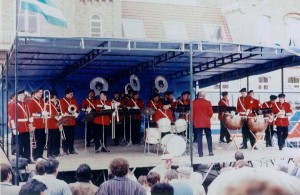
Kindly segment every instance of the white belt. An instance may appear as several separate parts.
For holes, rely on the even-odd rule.
[[[28,119],[26,118],[22,119],[18,119],[18,122],[28,122]]]

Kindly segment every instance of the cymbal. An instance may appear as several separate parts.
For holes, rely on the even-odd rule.
[[[148,107],[142,109],[142,113],[148,116],[153,115],[155,114],[155,110],[151,108],[146,108]]]

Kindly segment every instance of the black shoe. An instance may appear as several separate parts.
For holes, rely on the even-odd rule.
[[[79,154],[75,151],[71,151],[73,152],[70,152],[70,154]]]
[[[279,150],[282,150],[282,147],[279,147]]]
[[[203,157],[203,154],[199,154],[199,157]]]
[[[258,150],[258,148],[256,147],[252,148],[255,150]]]
[[[108,149],[104,148],[103,149],[102,147],[101,152],[105,152],[106,153],[110,152]]]
[[[233,141],[231,139],[227,141],[227,144]]]
[[[214,153],[213,152],[209,152],[209,156],[214,156]]]
[[[238,149],[247,149],[247,146],[243,146]]]
[[[33,161],[30,159],[29,161],[28,159],[28,164],[35,164],[36,162],[37,161]]]
[[[69,155],[69,152],[68,151],[64,151],[63,154],[64,155]]]

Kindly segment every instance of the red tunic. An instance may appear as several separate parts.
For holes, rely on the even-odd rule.
[[[156,122],[161,119],[163,118],[167,118],[170,119],[171,123],[175,122],[174,121],[173,112],[169,109],[165,110],[161,108],[157,110],[156,111],[154,117],[154,121]]]
[[[13,108],[10,107],[13,105],[14,105],[14,101],[11,100],[8,102],[7,109],[8,113],[7,111],[8,117],[7,115],[8,121],[8,126],[11,130],[12,129],[11,122],[12,117],[11,119],[11,113]]]
[[[94,123],[97,124],[102,125],[106,125],[106,126],[110,125],[111,119],[111,115],[112,115],[111,113],[109,114],[98,116],[96,116],[93,120]],[[100,100],[96,100],[95,103],[96,111],[105,110],[104,106],[110,106],[111,108],[109,109],[112,109],[112,103],[111,100],[102,101]]]
[[[88,108],[95,109],[96,109],[94,105],[96,100],[95,98],[91,99],[89,98],[85,98],[82,102],[81,108],[83,112],[84,111]]]
[[[29,122],[28,123],[29,117],[29,112],[28,107],[26,103],[18,102],[17,104],[18,122],[18,132],[22,133],[27,132],[29,132],[29,126],[28,128]],[[11,112],[10,110],[11,116],[11,123],[16,120],[15,119],[16,115],[15,108],[16,103],[12,103],[11,107],[10,105]],[[14,127],[14,125],[11,126]]]
[[[75,106],[77,110],[78,111],[79,111],[79,107],[75,99],[76,98],[73,98],[69,99],[65,97],[61,99],[60,100],[61,112],[63,115],[66,114],[70,114],[68,110],[69,105],[75,105]],[[76,121],[75,116],[69,123],[64,126],[74,126],[76,125]]]
[[[130,108],[135,107],[139,107],[139,109],[140,109],[144,108],[144,104],[142,100],[140,99],[136,100],[130,99],[128,102],[128,103],[127,107]],[[133,118],[137,120],[141,120],[142,119],[142,115],[140,114],[136,114],[132,116]]]
[[[53,102],[49,103],[51,104],[51,114],[50,118],[47,119],[47,126],[48,130],[54,129],[58,129],[59,128],[57,124],[58,120],[57,122],[57,118],[59,114],[59,113],[54,103]],[[46,111],[50,113],[50,109],[49,109],[50,107],[48,103],[46,106]]]
[[[276,115],[281,110],[285,111],[285,113],[291,113],[292,115],[292,110],[291,106],[288,102],[284,102],[282,105],[280,102],[275,102],[272,106],[272,112]],[[284,118],[279,118],[278,116],[275,122],[275,125],[278,126],[284,127],[289,126],[289,124],[288,117],[285,116]]]
[[[210,120],[213,115],[213,112],[211,102],[203,98],[198,98],[193,101],[193,119],[194,127],[197,128],[211,128],[211,122]]]
[[[222,98],[218,103],[218,106],[227,107],[229,107],[229,100],[227,99]],[[219,112],[218,114],[218,118],[221,122],[223,120],[223,116],[225,112]]]
[[[253,117],[255,116],[255,113],[253,113],[253,110],[257,110],[260,109],[261,106],[259,100],[256,99],[251,97],[252,96],[247,96],[245,100],[245,106],[246,110],[249,110],[249,112],[248,116]]]
[[[32,125],[37,129],[41,129],[45,128],[45,125],[44,120],[41,115],[44,109],[44,103],[43,99],[42,99],[33,98],[29,100],[27,104],[29,109],[30,117],[33,117],[33,121]],[[33,115],[40,115],[40,116],[37,117]]]
[[[272,109],[272,105],[273,105],[271,101],[266,101],[268,102],[264,102],[261,106],[262,109],[269,109],[267,108]],[[271,125],[272,125],[275,123],[273,122],[268,123]]]
[[[241,115],[245,115],[247,108],[246,110],[245,104],[246,96],[245,98],[241,96],[241,98],[240,96],[237,100],[237,105],[236,112],[240,114]]]
[[[180,105],[188,105],[186,106],[190,105],[190,100],[186,99],[188,100],[179,100],[176,102],[177,106]],[[178,119],[182,119],[189,120],[189,113],[187,114],[179,114]]]
[[[148,103],[147,107],[150,108],[154,109],[155,110],[156,110],[162,107],[163,105],[161,101],[156,101],[150,100]]]

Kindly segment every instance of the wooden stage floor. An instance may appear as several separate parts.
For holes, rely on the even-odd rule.
[[[154,151],[154,146],[151,147],[153,153],[147,154],[149,153],[144,154],[144,145],[137,145],[126,147],[126,145],[118,146],[109,146],[110,153],[100,153],[96,154],[93,147],[87,148],[86,153],[84,150],[83,140],[76,140],[75,146],[76,150],[79,154],[77,155],[70,155],[57,158],[60,162],[59,171],[64,172],[75,171],[80,163],[86,163],[90,165],[93,170],[106,170],[111,160],[117,157],[123,157],[128,160],[131,168],[153,167],[161,163],[160,156],[162,153],[161,149],[158,156]],[[250,161],[255,165],[259,165],[267,161],[272,160],[286,159],[293,158],[297,155],[299,155],[299,148],[290,148],[284,147],[282,151],[279,150],[277,146],[266,148],[264,144],[263,145],[262,150],[250,150],[252,149],[241,150],[244,154],[245,160]],[[194,150],[193,163],[196,164],[210,165],[213,163],[225,163],[234,162],[234,155],[236,151],[236,147],[232,144],[230,149],[228,151],[228,144],[220,144],[218,140],[220,135],[213,135],[213,140],[214,156],[208,156],[208,152],[205,137],[204,140],[204,157],[198,157],[198,155]],[[178,165],[182,162],[189,162],[190,156],[187,154],[183,154],[182,156],[174,158],[173,163],[174,165]],[[236,141],[238,145],[242,142],[241,138],[237,138]],[[34,169],[34,165],[30,165],[28,170]],[[197,150],[197,145],[195,142],[194,146]]]

